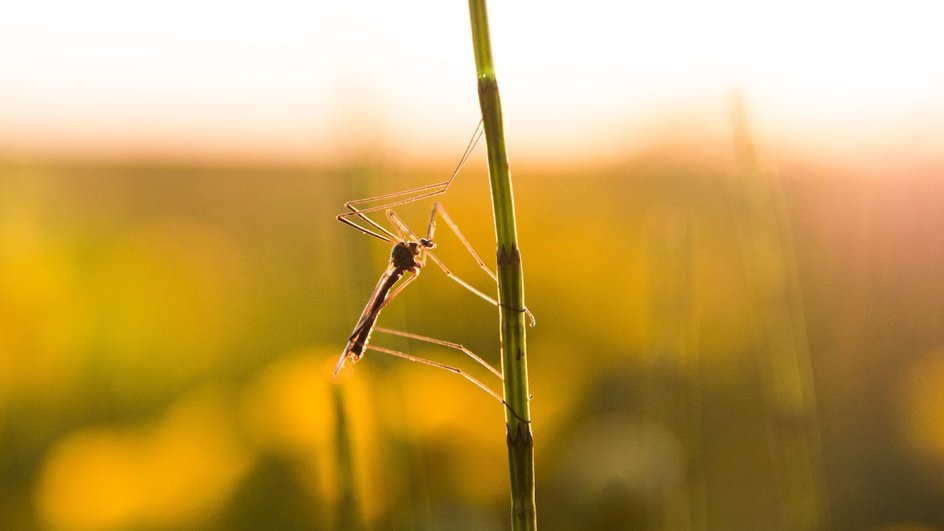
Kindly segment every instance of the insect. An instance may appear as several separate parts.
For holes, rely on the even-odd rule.
[[[502,373],[460,344],[415,334],[380,327],[376,325],[381,310],[417,278],[428,259],[432,260],[448,277],[479,297],[496,306],[498,301],[455,275],[432,251],[435,247],[434,239],[437,218],[442,219],[485,272],[497,283],[497,277],[474,250],[438,201],[433,206],[424,238],[418,237],[391,208],[444,194],[448,189],[471,154],[483,134],[483,123],[479,122],[458,164],[448,179],[442,182],[377,196],[345,202],[347,211],[336,216],[337,220],[363,233],[392,245],[389,264],[380,277],[351,334],[334,370],[335,377],[348,361],[357,363],[368,349],[447,370],[463,377],[495,398],[508,405],[499,395],[474,377],[458,368],[379,346],[370,345],[371,334],[375,331],[431,343],[459,350],[500,378]],[[393,230],[388,229],[367,215],[382,210]],[[358,207],[380,201],[387,201],[383,204],[362,208]],[[533,325],[535,320],[529,310],[523,309]]]

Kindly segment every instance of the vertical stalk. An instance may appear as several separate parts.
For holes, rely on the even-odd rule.
[[[339,484],[341,498],[338,506],[337,523],[339,529],[349,529],[353,530],[361,528],[358,513],[357,501],[355,495],[356,490],[354,486],[354,468],[351,453],[350,427],[346,412],[343,394],[339,385],[332,385],[332,401],[335,409],[336,421],[335,441],[337,456]]]
[[[504,139],[500,99],[492,57],[485,0],[469,0],[470,15],[480,104],[487,144],[490,185],[497,242],[497,264],[502,366],[504,378],[504,399],[515,413],[506,409],[505,416],[512,502],[512,523],[514,531],[536,529],[533,451],[533,438],[531,432],[525,332],[523,273],[517,237],[512,187]]]
[[[763,167],[750,133],[743,97],[736,95],[731,99],[731,117],[736,155],[739,167],[739,219],[742,260],[750,281],[755,310],[760,317],[758,339],[763,348],[759,359],[762,377],[761,383],[767,403],[767,429],[773,464],[770,484],[777,490],[782,526],[789,529],[811,530],[829,528],[828,501],[824,484],[820,437],[810,355],[785,195],[778,176]]]

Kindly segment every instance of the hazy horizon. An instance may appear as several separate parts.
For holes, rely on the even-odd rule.
[[[274,164],[334,163],[371,153],[407,161],[456,158],[479,118],[465,4],[415,0],[393,8],[379,1],[351,6],[294,1],[262,5],[176,2],[152,4],[42,2],[14,5],[0,22],[0,76],[0,157]],[[493,6],[493,37],[512,161],[533,165],[605,163],[662,142],[727,138],[727,101],[735,92],[744,96],[759,142],[777,151],[837,159],[899,159],[900,165],[941,160],[944,140],[944,71],[935,65],[936,50],[944,49],[944,36],[935,29],[937,6],[929,1],[877,8],[847,2],[754,4],[734,0],[705,6],[689,0],[666,5],[615,6],[605,2],[589,3],[576,18],[567,3],[527,2]]]

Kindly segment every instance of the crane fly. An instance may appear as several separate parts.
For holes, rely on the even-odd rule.
[[[433,218],[438,207],[438,202],[434,207],[426,237],[415,241],[407,241],[403,235],[393,246],[388,267],[382,274],[365,307],[348,341],[333,374],[336,376],[347,360],[358,361],[367,347],[381,309],[419,275],[421,269],[425,264],[428,249],[435,247],[431,237],[436,225]],[[387,210],[386,214],[400,233],[404,226],[392,210]],[[407,274],[411,275],[394,290],[394,286]]]
[[[380,277],[351,334],[334,370],[335,377],[349,360],[353,364],[362,358],[367,349],[450,371],[463,377],[506,405],[509,406],[498,394],[474,377],[458,368],[383,347],[370,344],[371,335],[375,331],[431,343],[459,350],[501,379],[502,373],[460,344],[411,333],[378,327],[377,320],[382,309],[418,277],[428,257],[442,270],[446,276],[489,303],[498,306],[498,301],[455,275],[433,252],[437,217],[443,220],[483,270],[497,283],[497,277],[479,256],[440,204],[434,203],[424,237],[417,237],[391,208],[444,194],[448,190],[483,134],[483,123],[479,122],[458,164],[448,179],[442,182],[348,202],[344,206],[348,211],[336,216],[337,220],[363,233],[392,245],[389,264]],[[392,231],[367,215],[383,210]],[[526,313],[533,327],[535,317],[525,308],[516,310]],[[386,200],[383,204],[363,208],[359,206]]]

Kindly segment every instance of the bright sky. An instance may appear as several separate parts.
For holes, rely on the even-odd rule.
[[[478,119],[467,5],[465,1],[421,0],[340,2],[323,0],[226,1],[33,0],[7,3],[0,16],[0,153],[154,157],[299,161],[348,156],[366,149],[413,156],[435,152],[459,154]],[[623,1],[493,0],[488,5],[510,149],[524,159],[550,161],[620,155],[655,130],[664,134],[675,126],[724,132],[727,97],[736,88],[746,96],[757,131],[774,139],[818,145],[825,141],[838,149],[905,148],[917,153],[944,153],[944,3],[909,0],[896,2],[715,0]]]

